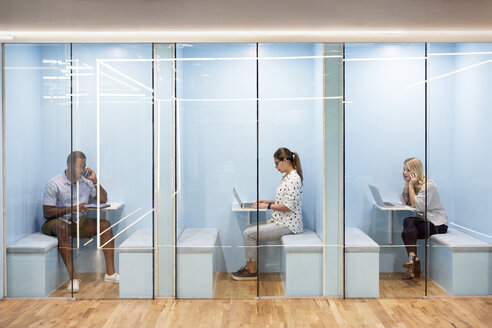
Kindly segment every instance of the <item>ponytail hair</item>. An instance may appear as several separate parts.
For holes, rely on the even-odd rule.
[[[282,147],[277,150],[274,154],[274,158],[278,159],[278,160],[282,161],[286,159],[289,160],[300,177],[301,178],[301,182],[303,182],[303,177],[301,164],[299,156],[296,152],[291,152],[288,148]]]

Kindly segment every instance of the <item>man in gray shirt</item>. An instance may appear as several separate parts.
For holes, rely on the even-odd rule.
[[[86,218],[87,206],[90,198],[97,200],[96,187],[98,183],[95,172],[91,169],[86,167],[86,155],[79,151],[74,151],[67,157],[67,170],[51,179],[47,184],[43,201],[43,210],[45,221],[42,227],[42,233],[58,237],[58,248],[61,256],[66,266],[71,279],[67,288],[67,292],[79,292],[79,284],[70,252],[71,248],[69,235],[76,237],[78,224],[80,238],[89,238],[97,234],[97,221],[92,218]],[[101,241],[102,245],[106,244],[103,248],[106,265],[106,272],[104,278],[105,282],[119,283],[119,274],[114,271],[114,240],[110,222],[106,220],[100,220]],[[107,203],[107,191],[100,185],[100,203]],[[77,222],[77,209],[79,213],[79,222]],[[74,214],[72,223],[72,212]]]

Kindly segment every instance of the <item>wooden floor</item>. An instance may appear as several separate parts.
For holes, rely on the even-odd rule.
[[[490,328],[492,321],[492,298],[445,298],[392,300],[388,299],[354,299],[350,300],[319,298],[302,299],[219,300],[82,300],[72,301],[68,300],[46,299],[33,300],[25,299],[9,299],[0,301],[0,327],[162,327],[359,327],[413,327],[422,328],[457,327]]]
[[[379,287],[380,293],[379,298],[410,298],[421,297],[425,295],[425,276],[423,275],[418,279],[406,280],[402,279],[403,273],[380,273]],[[448,296],[450,295],[431,280],[428,280],[427,287],[428,288],[427,295],[430,296]]]
[[[425,280],[423,276],[419,279],[409,280],[405,280],[401,279],[402,273],[380,273],[380,298],[413,298],[425,296]],[[82,273],[78,275],[81,280],[79,293],[73,294],[76,299],[119,299],[119,285],[111,283],[104,283],[102,273]],[[233,281],[230,273],[218,273],[215,288],[214,299],[244,299],[242,300],[254,299],[257,295],[257,281]],[[260,273],[259,296],[286,296],[283,285],[279,273]],[[432,281],[428,281],[428,296],[450,296],[447,292],[442,289]],[[50,295],[50,297],[71,297],[71,294],[66,291],[67,282]]]
[[[78,278],[81,279],[78,293],[74,293],[74,297],[78,299],[119,299],[119,284],[111,283],[104,282],[104,273],[78,273]],[[68,281],[52,293],[49,297],[71,297],[71,293],[67,292]]]
[[[214,298],[219,299],[252,299],[257,296],[257,281],[236,281],[232,279],[230,273],[218,273],[215,287]],[[283,284],[280,277],[280,274],[276,273],[260,273],[259,278],[259,296],[284,296],[285,294]]]

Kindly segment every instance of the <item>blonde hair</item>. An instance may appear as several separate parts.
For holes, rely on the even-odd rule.
[[[278,160],[282,161],[285,159],[289,160],[292,164],[294,168],[299,175],[301,179],[301,183],[303,181],[303,177],[301,164],[299,156],[296,152],[291,152],[288,148],[282,147],[277,150],[274,154],[274,158],[278,159]]]
[[[415,187],[415,191],[417,194],[421,190],[427,179],[424,175],[422,162],[417,158],[415,157],[410,157],[412,158],[407,158],[404,162],[408,167],[409,170],[417,175],[417,183],[413,186]]]

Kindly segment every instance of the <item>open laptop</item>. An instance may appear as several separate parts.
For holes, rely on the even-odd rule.
[[[255,203],[243,203],[240,198],[235,188],[232,189],[233,194],[235,197],[241,208],[252,208],[252,205]]]
[[[405,204],[397,202],[384,202],[377,187],[370,185],[369,185],[373,198],[377,205],[381,207],[405,207]]]

